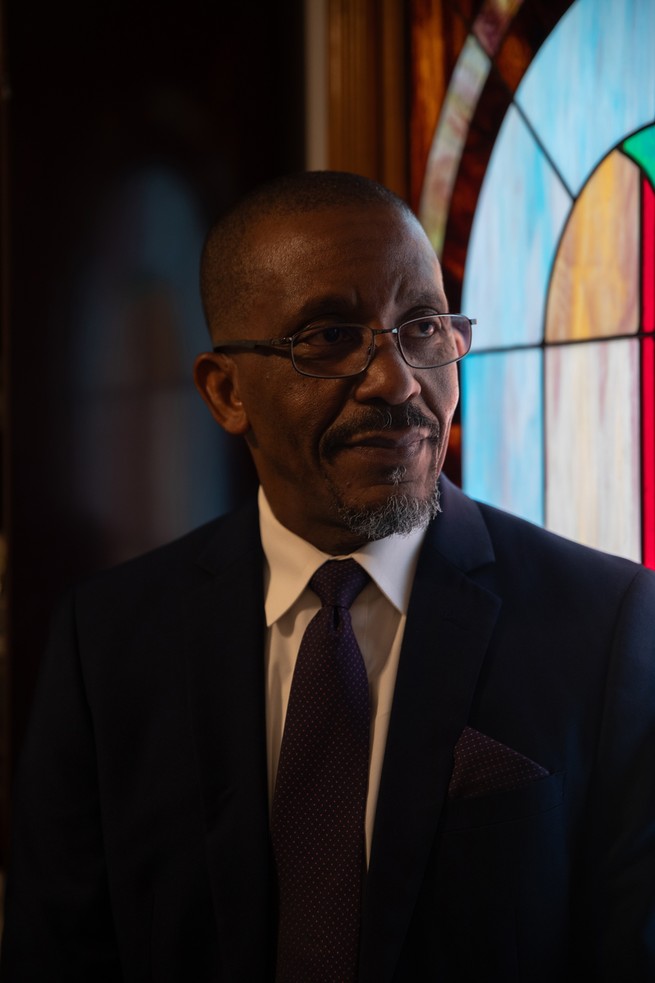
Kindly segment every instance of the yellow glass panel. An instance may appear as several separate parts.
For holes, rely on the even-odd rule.
[[[635,164],[616,149],[605,158],[586,184],[573,209],[562,238],[554,266],[546,315],[546,341],[557,341],[632,334],[639,330],[639,171]]]

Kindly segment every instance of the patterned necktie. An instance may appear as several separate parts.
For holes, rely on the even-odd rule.
[[[370,578],[353,559],[342,561],[327,561],[312,578],[309,586],[318,595],[323,605],[309,624],[301,642],[289,698],[272,809],[272,834],[279,889],[279,913],[277,983],[346,983],[356,980],[362,884],[365,861],[365,815],[368,775],[370,711],[367,673],[351,624],[349,607]]]

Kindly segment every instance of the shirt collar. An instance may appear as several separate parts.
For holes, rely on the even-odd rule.
[[[321,551],[283,526],[274,515],[263,490],[260,485],[258,498],[261,540],[266,560],[265,583],[265,609],[267,628],[279,619],[296,601],[317,569],[327,560],[336,558]],[[418,529],[405,536],[394,535],[369,543],[350,555],[365,569],[381,591],[401,614],[406,614],[418,557],[426,529]]]

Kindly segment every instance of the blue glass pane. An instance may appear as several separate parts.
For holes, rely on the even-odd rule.
[[[463,434],[462,465],[464,490],[473,497],[505,509],[542,525],[544,520],[542,359],[541,348],[504,353],[469,355],[462,364],[462,430]]]
[[[560,234],[572,202],[517,111],[511,107],[504,121],[483,183],[469,244],[463,289],[463,311],[477,318],[476,343],[482,348],[541,342],[543,336],[544,306],[550,272]]]
[[[572,193],[577,194],[595,165],[627,134],[649,123],[655,116],[655,3],[649,0],[576,0],[548,38],[526,74],[515,96]]]

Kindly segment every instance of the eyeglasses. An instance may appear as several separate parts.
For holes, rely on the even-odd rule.
[[[302,375],[318,378],[345,378],[358,375],[367,369],[373,357],[376,335],[395,334],[402,358],[411,368],[424,369],[437,368],[457,362],[467,354],[471,347],[472,326],[478,322],[461,314],[424,315],[393,328],[375,329],[361,325],[334,323],[315,324],[287,337],[264,340],[242,340],[226,342],[213,347],[215,353],[238,349],[252,350],[261,349],[272,350],[289,349],[294,369]]]

